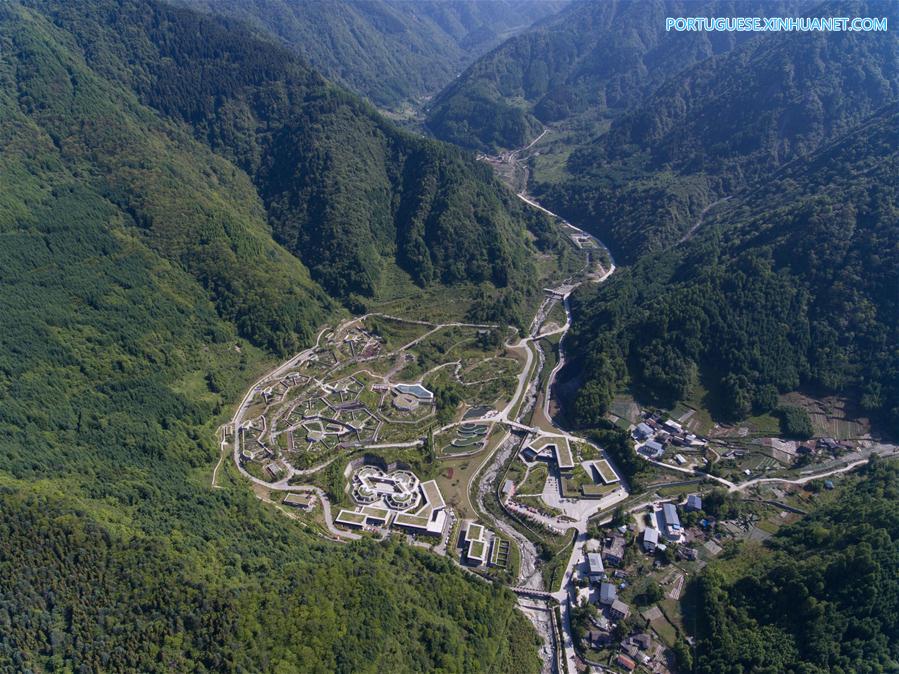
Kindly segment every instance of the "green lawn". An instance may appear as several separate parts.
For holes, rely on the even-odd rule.
[[[538,463],[531,467],[524,482],[517,486],[516,491],[521,494],[538,494],[542,492],[548,476],[548,467],[542,463]]]

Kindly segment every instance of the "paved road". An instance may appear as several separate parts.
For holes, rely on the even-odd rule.
[[[849,471],[868,462],[873,454],[886,458],[899,455],[899,446],[888,444],[878,444],[866,449],[860,450],[842,459],[841,463],[848,460],[850,462],[835,468],[822,471],[814,470],[797,478],[757,478],[737,484],[723,478],[692,469],[676,466],[641,456],[644,460],[664,468],[690,476],[708,479],[719,483],[726,487],[730,492],[740,492],[756,485],[767,483],[776,483],[802,485],[814,480]]]
[[[553,596],[560,601],[563,621],[562,655],[567,662],[569,672],[577,671],[575,650],[570,618],[569,591],[572,576],[583,555],[583,545],[587,538],[589,515],[570,525],[578,530],[564,574],[560,590],[553,592]],[[573,436],[562,429],[548,414],[548,405],[549,395],[559,372],[565,364],[564,339],[571,326],[571,316],[569,296],[583,281],[579,281],[572,284],[567,284],[562,293],[563,303],[566,313],[566,324],[558,330],[562,335],[559,345],[559,362],[548,377],[544,394],[544,413],[561,435],[569,439],[585,442],[583,438]],[[600,276],[592,279],[596,282],[604,282],[617,270],[610,252],[600,241],[582,229],[572,225],[521,192],[518,197],[526,203],[546,213],[580,235],[589,237],[601,249],[606,251],[611,262],[608,270],[604,270]],[[627,497],[627,489],[621,489],[619,501]],[[539,429],[532,429],[542,435],[551,435]]]

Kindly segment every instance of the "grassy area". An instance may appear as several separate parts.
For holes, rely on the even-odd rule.
[[[430,327],[420,324],[395,320],[382,316],[372,316],[361,322],[364,328],[382,338],[385,343],[385,347],[388,352],[399,349],[425,333]]]
[[[502,356],[482,360],[467,368],[460,373],[460,378],[462,382],[468,384],[475,383],[481,380],[493,378],[505,375],[517,376],[520,370],[520,365],[518,361],[513,358]]]
[[[567,319],[567,316],[562,301],[556,301],[551,308],[546,317],[545,324],[550,322],[555,323],[560,327],[564,325]]]
[[[502,429],[497,429],[490,436],[485,450],[473,456],[441,459],[439,463],[439,472],[435,478],[443,494],[445,501],[455,509],[461,518],[478,519],[477,511],[471,501],[469,493],[472,479],[481,467],[489,458],[506,432]]]
[[[571,478],[562,478],[562,494],[567,498],[576,498],[581,496],[581,488],[584,486],[590,486],[595,485],[595,481],[579,463],[574,468]]]
[[[509,465],[505,475],[504,479],[511,479],[517,486],[523,480],[527,472],[527,467],[523,462],[516,458]]]
[[[672,600],[664,600],[658,604],[663,613],[663,617],[651,622],[652,627],[663,641],[669,647],[673,647],[677,640],[678,634],[678,629],[670,621],[668,615],[675,615],[679,616],[680,612],[678,604]]]
[[[560,589],[564,574],[566,568],[571,554],[573,544],[577,534],[577,530],[572,528],[568,530],[561,544],[552,549],[552,556],[541,568],[541,573],[545,588],[551,592]]]
[[[516,488],[517,493],[524,494],[537,494],[542,493],[545,484],[548,477],[548,467],[543,463],[537,463],[529,469],[526,479],[520,484]]]
[[[695,493],[700,490],[701,484],[699,481],[698,483],[685,485],[661,486],[654,490],[659,496],[666,498],[671,498],[691,493]]]
[[[564,515],[562,511],[546,504],[542,497],[538,495],[523,495],[525,496],[516,495],[515,500],[520,503],[532,507],[550,516],[557,517]]]
[[[403,288],[398,285],[392,293],[382,293],[383,300],[371,302],[367,309],[389,314],[440,323],[464,320],[472,305],[477,286],[456,285],[451,288],[439,287],[423,289],[416,287]]]

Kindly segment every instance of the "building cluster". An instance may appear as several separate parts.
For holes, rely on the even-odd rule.
[[[634,632],[622,639],[616,625],[630,616],[633,610],[619,595],[620,591],[628,587],[631,575],[624,569],[627,541],[623,534],[627,531],[622,527],[619,532],[600,540],[589,540],[585,547],[585,557],[584,572],[589,584],[578,591],[578,601],[591,601],[598,610],[590,616],[584,635],[585,645],[596,651],[611,649],[611,664],[626,671],[633,671],[639,666],[652,667],[652,671],[667,671],[664,645],[647,632],[641,631]]]
[[[582,607],[587,601],[597,609],[581,614],[583,645],[590,664],[598,665],[599,661],[588,657],[601,658],[602,671],[638,671],[667,673],[670,667],[670,651],[656,626],[668,621],[660,606],[651,606],[641,611],[636,622],[628,619],[636,615],[636,608],[628,604],[629,599],[636,590],[632,587],[636,573],[646,565],[639,554],[629,554],[628,527],[622,526],[600,539],[592,539],[585,542],[583,562],[575,573],[576,597],[572,600]],[[683,512],[702,511],[702,496],[690,493],[683,504],[661,503],[651,506],[648,514],[649,526],[634,540],[641,550],[651,554],[659,550],[674,549],[679,559],[697,560],[697,551],[689,545],[693,540],[679,520]],[[683,591],[686,575],[682,570],[656,559],[653,568],[667,568],[660,578],[652,580],[664,587],[665,596],[677,600]]]
[[[588,580],[592,591],[588,587],[579,596],[588,600],[593,597],[601,614],[600,618],[593,626],[602,633],[603,629],[607,634],[601,636],[597,634],[592,635],[594,639],[610,641],[611,622],[626,619],[630,613],[630,607],[618,598],[618,588],[627,586],[627,573],[618,567],[623,566],[627,540],[621,535],[614,535],[601,541],[591,540],[585,546],[585,557],[584,574]]]
[[[697,551],[687,544],[687,533],[681,522],[677,507],[674,503],[665,503],[652,508],[649,516],[651,524],[644,529],[642,543],[643,550],[648,553],[653,553],[657,551],[665,551],[669,545],[676,545],[677,558],[692,560],[697,559]],[[688,512],[702,510],[702,497],[697,494],[689,494],[683,508]]]
[[[663,420],[660,415],[647,413],[642,421],[632,429],[632,436],[637,445],[637,451],[648,458],[656,460],[661,459],[667,449],[675,453],[674,460],[681,465],[687,462],[681,451],[697,451],[703,449],[708,443],[707,439],[696,435],[688,431],[677,421],[670,419]]]
[[[486,566],[507,568],[510,562],[511,544],[508,540],[502,538],[475,521],[469,521],[462,524],[462,532],[459,539],[459,545],[464,555],[464,559],[469,566],[482,567]]]
[[[358,506],[355,510],[343,509],[335,519],[336,523],[350,528],[379,527],[394,527],[409,533],[439,536],[444,533],[448,520],[448,515],[442,494],[435,480],[422,482],[410,471],[403,469],[387,471],[373,465],[363,465],[354,472],[350,484],[350,493]]]
[[[387,473],[376,466],[366,465],[358,469],[353,475],[351,485],[352,496],[356,502],[362,505],[372,504],[383,499],[385,505],[392,510],[403,511],[417,507],[421,501],[422,495],[419,489],[419,480],[411,471],[397,470]]]

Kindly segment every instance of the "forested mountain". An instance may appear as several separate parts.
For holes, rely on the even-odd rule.
[[[746,551],[723,564],[737,569],[723,574],[715,564],[699,580],[695,659],[692,670],[697,674],[736,674],[744,672],[776,672],[790,674],[822,674],[834,672],[869,673],[895,671],[899,657],[899,546],[899,471],[894,464],[875,464],[867,467],[857,487],[844,493],[839,500],[769,538],[763,551]]]
[[[612,0],[601,2],[576,0],[564,10],[504,44],[475,63],[433,101],[426,122],[437,137],[471,148],[488,151],[525,145],[545,123],[574,122],[579,133],[589,137],[604,121],[614,118],[642,100],[676,72],[713,55],[723,53],[749,38],[751,33],[678,33],[665,31],[665,18],[684,16],[772,16],[793,14],[802,2],[760,2],[657,0]]]
[[[408,103],[416,103],[442,89],[468,65],[508,37],[562,8],[566,0],[358,0],[335,2],[296,0],[178,0],[183,4],[243,19],[272,34],[297,51],[329,79],[343,84],[382,107],[395,108]]]
[[[892,112],[899,97],[899,43],[894,32],[737,34],[664,32],[665,16],[884,16],[896,22],[896,4],[852,1],[817,4],[645,3],[577,3],[482,58],[436,100],[428,122],[438,135],[481,150],[520,145],[550,123],[555,145],[536,147],[552,158],[532,157],[529,188],[547,207],[591,231],[608,244],[623,269],[608,286],[575,300],[576,320],[571,340],[581,387],[574,412],[579,422],[588,426],[600,420],[614,391],[625,383],[649,399],[667,403],[683,399],[701,381],[719,418],[735,419],[776,406],[777,394],[801,387],[847,393],[871,413],[894,425],[899,418],[896,351],[897,311],[895,177],[896,120]]]
[[[603,413],[618,383],[627,380],[638,390],[667,404],[685,397],[700,378],[713,393],[721,417],[735,419],[776,406],[778,391],[790,391],[802,386],[848,394],[899,431],[899,263],[899,117],[895,103],[870,116],[856,129],[811,155],[790,162],[763,185],[718,206],[689,242],[658,255],[647,255],[600,288],[575,298],[575,322],[570,343],[588,382],[580,391],[577,408],[583,424],[591,424]]]
[[[899,42],[894,33],[809,33],[762,34],[725,54],[710,58],[672,77],[637,106],[613,122],[608,132],[589,144],[575,148],[567,162],[568,177],[551,185],[534,185],[534,191],[566,215],[592,226],[623,262],[631,262],[646,252],[659,252],[677,241],[699,218],[704,208],[717,200],[752,187],[792,159],[804,156],[847,132],[880,107],[899,98]],[[811,13],[829,16],[876,16],[889,6],[878,2],[827,3]]]
[[[346,202],[362,198],[355,183],[370,177],[345,159],[356,153],[387,174],[366,203],[396,209],[378,214],[379,242],[417,226],[426,230],[426,255],[438,255],[434,279],[493,277],[524,273],[525,244],[514,240],[524,229],[503,193],[457,152],[400,134],[351,96],[331,87],[281,49],[257,40],[236,26],[149,1],[0,2],[0,327],[0,626],[0,671],[26,671],[534,671],[533,632],[509,594],[461,575],[446,562],[401,546],[331,547],[260,504],[242,483],[211,491],[208,472],[220,452],[214,434],[224,410],[272,358],[306,343],[325,316],[339,309],[296,256],[314,221],[307,212],[319,207],[324,228],[342,220],[357,239],[347,242],[349,265],[376,239]],[[475,272],[463,244],[467,237],[496,242],[490,263]],[[402,182],[415,161],[432,192]],[[444,217],[460,224],[460,248],[449,248]],[[460,207],[461,196],[474,183],[474,208]],[[386,248],[383,264],[392,264],[398,245]],[[303,164],[301,189],[293,188],[294,171]],[[325,270],[314,275],[333,287]]]
[[[376,295],[385,266],[398,265],[417,283],[488,282],[500,287],[525,285],[531,275],[530,249],[526,244],[526,226],[531,229],[539,246],[551,245],[552,237],[546,219],[519,203],[491,177],[489,169],[472,161],[455,149],[399,131],[357,98],[331,86],[284,49],[255,38],[238,25],[165,5],[153,5],[149,12],[143,3],[35,3],[35,7],[47,7],[56,22],[68,28],[100,73],[133,89],[142,102],[169,118],[189,124],[200,140],[250,174],[260,195],[276,239],[308,265],[314,279],[339,298]]]

